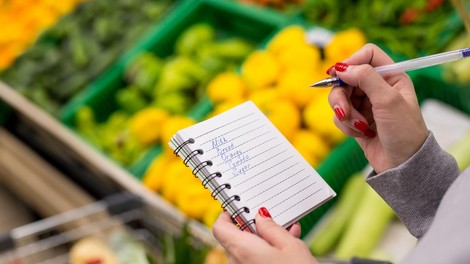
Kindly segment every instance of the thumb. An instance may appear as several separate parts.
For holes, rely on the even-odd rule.
[[[281,248],[285,245],[288,240],[293,238],[286,229],[274,222],[270,215],[268,211],[265,207],[261,207],[258,211],[258,213],[256,216],[256,228],[258,235],[274,247]]]

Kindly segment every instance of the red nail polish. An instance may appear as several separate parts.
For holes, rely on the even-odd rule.
[[[376,132],[375,131],[371,129],[367,129],[364,133],[364,137],[365,136],[368,138],[372,138],[376,136]]]
[[[343,120],[345,116],[344,110],[340,107],[339,106],[335,106],[334,109],[335,114],[339,121],[343,121]]]
[[[330,67],[326,70],[326,74],[329,75],[330,75],[331,70],[332,71],[335,66],[334,65]]]
[[[269,212],[265,207],[263,207],[259,208],[259,211],[258,211],[260,215],[266,218],[272,218]]]
[[[346,71],[346,70],[349,66],[348,64],[340,62],[339,62],[334,65],[336,66],[334,66],[336,71],[342,72]]]
[[[355,128],[361,132],[364,133],[368,130],[368,126],[367,123],[364,122],[359,120],[355,120],[353,124],[354,128]]]

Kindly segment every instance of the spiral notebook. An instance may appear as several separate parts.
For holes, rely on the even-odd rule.
[[[213,195],[230,214],[233,221],[243,230],[248,230],[256,234],[254,219],[259,207],[266,207],[276,223],[285,227],[289,226],[322,204],[336,195],[331,188],[259,109],[253,102],[249,101],[216,116],[179,131],[173,136],[169,144],[177,155],[182,159],[184,164],[192,169],[192,173],[201,180],[202,186],[209,189]]]

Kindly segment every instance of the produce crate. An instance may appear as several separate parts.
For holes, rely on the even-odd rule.
[[[125,232],[130,240],[137,243],[141,246],[129,245],[132,249],[144,249],[147,257],[162,263],[165,252],[169,251],[171,246],[176,246],[165,242],[175,239],[173,243],[184,234],[184,226],[179,225],[157,208],[149,205],[143,200],[138,197],[128,193],[119,193],[94,203],[16,228],[1,237],[0,242],[0,263],[69,263],[70,252],[75,243],[84,238],[93,237],[105,241],[116,232]],[[179,255],[174,257],[185,258],[182,263],[197,263],[197,258],[187,259],[194,255],[186,254],[192,251],[200,250],[202,257],[205,251],[201,251],[210,247],[207,241],[201,240],[194,235],[184,249],[180,247]],[[92,252],[81,252],[85,255]],[[134,257],[139,252],[133,252]]]
[[[443,71],[441,66],[437,66],[421,70],[416,72],[413,79],[419,101],[421,101],[427,98],[433,98],[448,104],[470,115],[470,84],[465,85],[446,82],[443,77]]]
[[[79,94],[68,104],[62,110],[60,117],[62,123],[73,129],[75,124],[75,115],[82,106],[86,105],[92,108],[98,122],[106,120],[112,113],[119,109],[114,95],[126,85],[123,76],[126,65],[134,58],[144,52],[151,52],[163,58],[173,55],[175,41],[184,30],[195,23],[204,22],[213,26],[220,35],[227,36],[238,36],[255,43],[261,43],[288,20],[268,10],[259,10],[230,1],[200,0],[197,1],[184,1],[167,17],[157,25],[142,39],[122,56],[118,63],[114,64],[109,70],[87,88],[84,92]],[[130,171],[135,173],[137,177],[141,177],[145,166],[138,163]],[[146,154],[143,160],[147,160],[159,152],[159,147],[157,146]]]
[[[160,20],[180,2],[178,1],[163,0],[127,1],[128,0],[118,1],[96,0],[80,4],[71,12],[60,19],[52,26],[40,34],[35,43],[16,59],[12,65],[0,73],[0,78],[21,94],[27,97],[49,113],[58,116],[61,108],[78,93],[116,61],[125,50],[135,43],[135,39],[143,35],[156,20]]]

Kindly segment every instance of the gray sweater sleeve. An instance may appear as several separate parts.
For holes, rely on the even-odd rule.
[[[456,179],[460,172],[455,159],[449,154],[440,148],[431,131],[428,137],[422,147],[409,160],[397,167],[379,174],[372,173],[365,179],[370,185],[392,208],[413,236],[420,238],[429,228],[434,218],[437,209],[444,195],[450,186]]]

